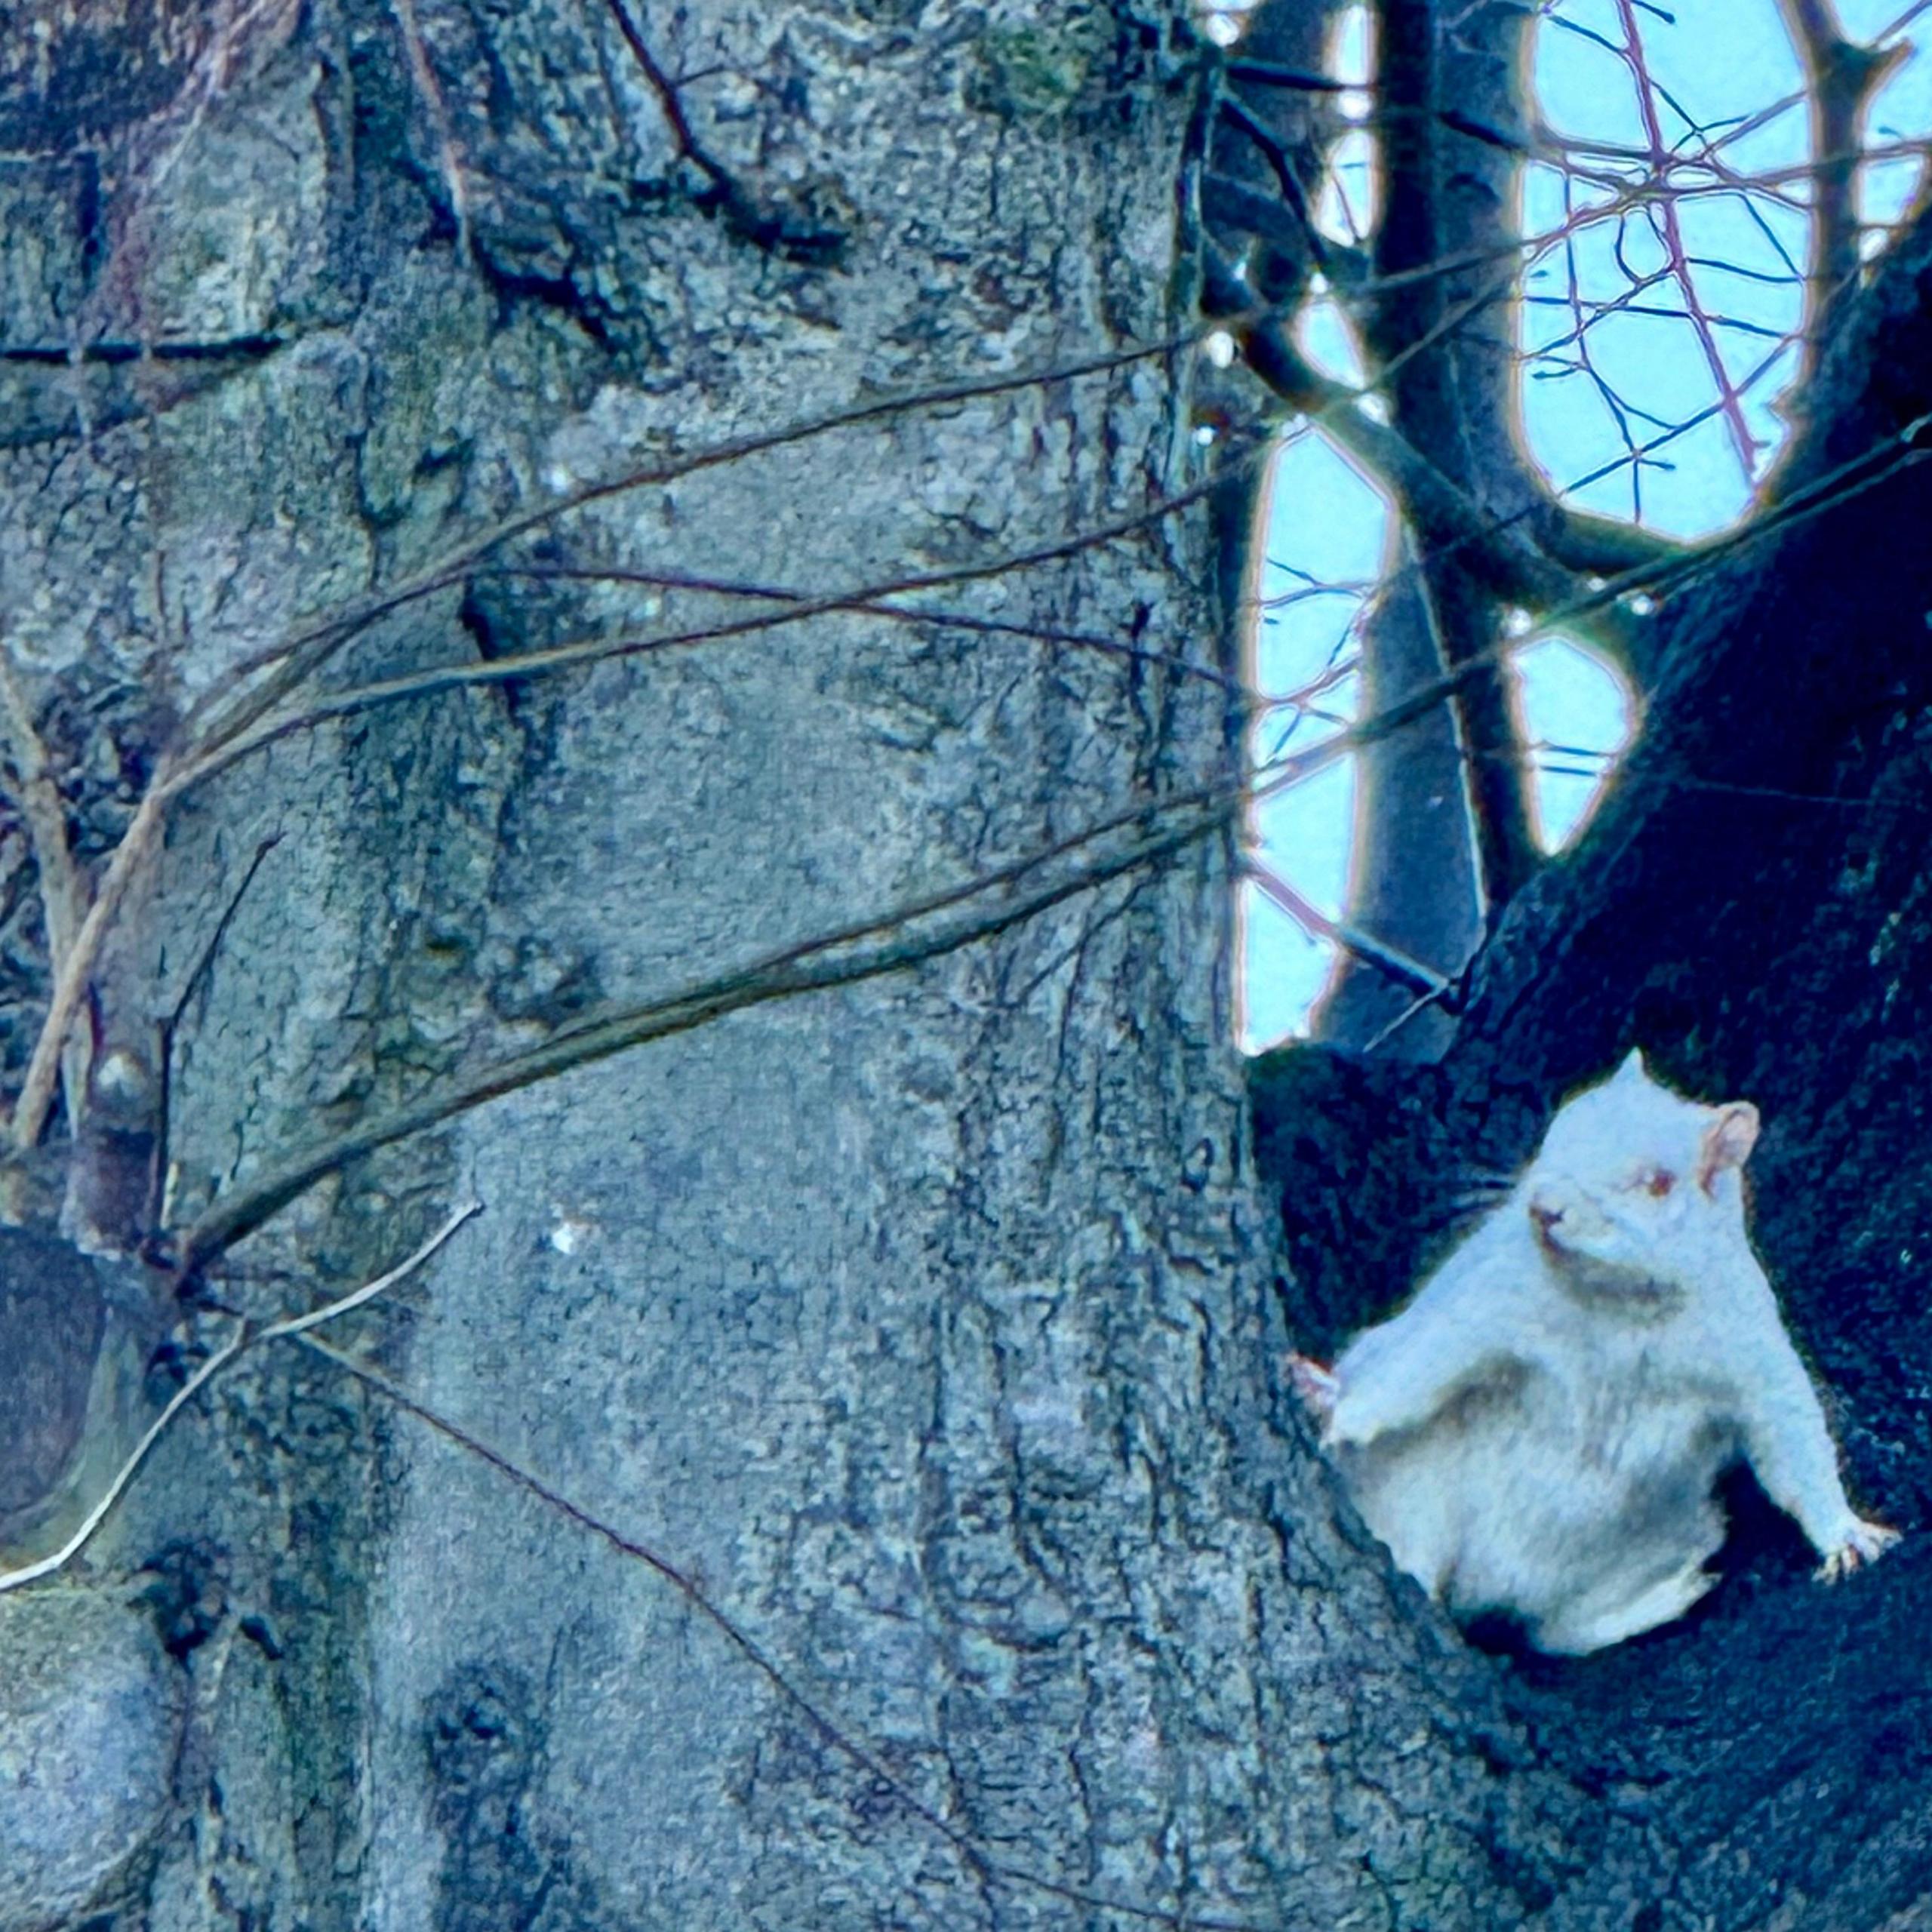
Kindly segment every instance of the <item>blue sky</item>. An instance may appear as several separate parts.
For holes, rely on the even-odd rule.
[[[1642,0],[1634,7],[1663,145],[1686,158],[1714,149],[1720,168],[1684,172],[1673,208],[1676,243],[1702,322],[1694,320],[1658,220],[1640,211],[1615,215],[1616,180],[1586,180],[1534,164],[1524,180],[1524,233],[1560,236],[1536,255],[1523,283],[1521,417],[1533,457],[1576,505],[1687,537],[1719,530],[1742,515],[1786,435],[1776,405],[1795,368],[1787,337],[1799,321],[1807,228],[1801,175],[1807,140],[1798,68],[1773,0],[1694,0],[1670,14]],[[1383,552],[1386,512],[1378,493],[1315,431],[1291,432],[1273,463],[1252,671],[1260,693],[1280,699],[1346,662]],[[1543,746],[1536,797],[1544,843],[1559,848],[1589,808],[1601,770],[1628,739],[1626,694],[1608,669],[1564,638],[1530,639],[1513,659],[1529,737]],[[1648,143],[1618,0],[1558,0],[1540,11],[1532,69],[1539,118],[1565,141],[1643,151]],[[1333,952],[1249,885],[1241,890],[1243,1041],[1253,1051],[1297,1034],[1332,968]],[[1340,915],[1346,884],[1353,775],[1343,763],[1257,808],[1257,854],[1324,914]],[[1921,139],[1932,125],[1932,60],[1915,53],[1897,70],[1873,106],[1867,144]],[[1305,709],[1267,712],[1256,727],[1255,755],[1316,743],[1354,713],[1355,679],[1342,677]],[[1322,219],[1340,236],[1372,208],[1374,185],[1366,136],[1351,135],[1339,150]],[[1922,35],[1932,39],[1932,0],[1839,0],[1841,24],[1854,40],[1893,39],[1923,11]],[[1303,349],[1338,377],[1361,374],[1346,321],[1332,305],[1319,305],[1302,322]],[[1861,214],[1872,224],[1896,219],[1914,190],[1916,160],[1869,164],[1861,177]],[[1358,82],[1370,71],[1364,14],[1346,16],[1331,65],[1337,78]],[[1573,298],[1625,304],[1576,336]],[[1586,159],[1610,177],[1641,173],[1641,163],[1609,152]]]

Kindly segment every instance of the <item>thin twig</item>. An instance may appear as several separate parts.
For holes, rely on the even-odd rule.
[[[706,471],[838,432],[917,411],[942,408],[1031,387],[1056,384],[1169,356],[1195,343],[1218,325],[1204,324],[1152,343],[1096,353],[1046,369],[984,377],[876,398],[768,430],[708,445],[685,455],[648,464],[504,518],[418,573],[355,598],[301,626],[278,643],[232,667],[199,700],[189,716],[190,747],[196,752],[210,749],[245,730],[307,678],[353,635],[386,614],[464,580],[472,565],[495,549],[589,506],[637,490],[663,486]]]
[[[1724,416],[1746,481],[1755,480],[1758,441],[1745,419],[1740,395],[1734,385],[1688,264],[1674,197],[1665,196],[1658,202],[1660,238],[1674,278],[1677,280],[1695,334],[1718,393]],[[1615,0],[1625,40],[1620,53],[1632,77],[1653,168],[1661,171],[1670,160],[1657,110],[1657,84],[1649,69],[1633,0]]]
[[[1010,619],[999,619],[946,607],[898,604],[885,598],[858,595],[843,601],[837,608],[901,623],[971,632],[1091,651],[1170,672],[1177,677],[1209,683],[1244,701],[1251,695],[1238,677],[1174,653],[1137,645],[1108,634]],[[472,576],[637,584],[660,589],[798,605],[813,601],[817,593],[794,587],[663,570],[613,565],[533,563],[482,566]]]
[[[1539,635],[1563,630],[1644,583],[1675,586],[1724,556],[1815,516],[1924,459],[1909,447],[1875,468],[1869,455],[1855,459],[1755,521],[1670,566],[1641,568],[1547,615],[1542,625],[1499,643],[1354,728],[1259,771],[1251,781],[1229,781],[1131,807],[1054,845],[961,885],[768,956],[734,974],[569,1028],[539,1048],[482,1068],[314,1148],[212,1206],[180,1237],[178,1265],[189,1272],[262,1224],[321,1177],[357,1158],[501,1095],[630,1048],[701,1026],[728,1013],[784,997],[899,971],[1002,931],[1065,900],[1220,830],[1243,805],[1276,795],[1417,718]],[[1129,826],[1174,819],[1121,849],[974,910],[973,900],[1023,885],[1032,874]],[[952,912],[958,915],[926,936],[910,936],[901,929]]]
[[[1257,1923],[1180,1909],[1162,1909],[1092,1891],[992,1857],[971,1833],[923,1799],[891,1769],[876,1748],[857,1739],[801,1688],[743,1626],[713,1602],[686,1571],[654,1548],[620,1530],[477,1434],[429,1407],[401,1385],[329,1343],[304,1335],[305,1346],[461,1450],[481,1461],[570,1522],[596,1537],[623,1558],[644,1565],[674,1589],[757,1670],[784,1702],[804,1717],[824,1743],[911,1816],[949,1844],[984,1879],[1054,1898],[1082,1909],[1175,1928],[1175,1932],[1262,1932]]]
[[[38,1036],[10,1126],[14,1148],[24,1152],[38,1144],[60,1069],[65,1044],[85,995],[89,975],[112,918],[162,829],[169,793],[162,772],[158,771],[98,884],[92,904],[55,979],[48,1012]]]
[[[724,166],[699,142],[683,104],[678,88],[654,54],[623,0],[605,0],[605,4],[632,57],[656,96],[675,139],[678,158],[689,160],[712,184],[715,189],[731,203],[739,207],[748,206],[748,198]]]
[[[612,658],[649,654],[754,635],[832,614],[873,609],[884,599],[1002,577],[1055,562],[1145,531],[1147,527],[1215,493],[1238,468],[1265,459],[1269,446],[1263,441],[1218,465],[1211,476],[1141,511],[1031,550],[933,572],[903,575],[845,592],[793,598],[780,607],[678,632],[642,635],[594,635],[497,658],[439,666],[338,692],[298,712],[269,718],[179,767],[163,789],[170,798],[285,737],[383,705],[539,676]],[[946,617],[909,608],[891,611],[894,617],[943,626]],[[1040,635],[1029,626],[1013,629],[1029,638]],[[1123,647],[1115,654],[1149,656]]]
[[[698,1028],[731,1013],[800,993],[847,985],[906,969],[998,934],[1067,899],[1173,852],[1229,823],[1245,790],[1232,783],[1195,789],[1165,801],[1146,800],[1011,865],[778,952],[669,995],[575,1023],[534,1048],[485,1065],[308,1149],[211,1204],[180,1236],[176,1251],[179,1269],[190,1274],[263,1223],[327,1173],[484,1103],[622,1051]],[[1118,847],[1078,863],[1083,849],[1139,827],[1145,829]]]
[[[1251,364],[1287,399],[1386,478],[1438,552],[1472,549],[1479,561],[1477,572],[1505,595],[1533,608],[1561,605],[1580,620],[1613,611],[1614,601],[1578,599],[1577,575],[1550,560],[1515,531],[1521,516],[1493,517],[1395,432],[1365,414],[1360,405],[1412,359],[1499,295],[1488,288],[1451,310],[1435,328],[1389,359],[1372,385],[1358,390],[1310,371],[1265,309],[1228,322],[1249,336]],[[274,718],[257,706],[254,728],[207,734],[168,783],[176,792],[288,734],[384,703],[547,672],[606,657],[632,654],[740,636],[891,598],[980,580],[1066,558],[1139,531],[1219,491],[1238,469],[1265,460],[1271,446],[1259,442],[1223,457],[1211,476],[1133,515],[1051,543],[980,564],[891,579],[856,589],[793,601],[783,610],[657,637],[582,639],[508,657],[433,669],[344,692],[293,717]],[[400,599],[462,580],[481,552],[503,538],[504,525],[495,539],[468,547],[460,568],[448,561],[393,592]],[[1608,617],[1601,642],[1617,648],[1619,626]]]
[[[150,1235],[165,1223],[168,1206],[175,1048],[185,1017],[210,973],[232,921],[268,854],[279,845],[283,835],[279,831],[260,838],[238,884],[235,888],[196,960],[185,976],[176,1003],[159,1024],[153,1167],[151,1174],[149,1215],[145,1234]]]
[[[78,1528],[57,1550],[23,1567],[0,1573],[0,1594],[24,1587],[61,1571],[91,1541],[152,1447],[175,1417],[211,1379],[240,1355],[249,1339],[246,1324],[239,1324],[219,1349],[209,1357],[171,1398],[149,1427]]]
[[[840,609],[855,601],[851,592],[791,605],[783,610],[677,638],[635,640],[594,639],[482,665],[466,664],[369,688],[294,720],[273,720],[251,731],[280,697],[294,688],[355,629],[386,610],[460,580],[472,563],[493,547],[570,508],[647,480],[642,472],[580,494],[569,504],[514,517],[436,567],[306,631],[276,651],[288,661],[195,740],[190,752],[162,764],[109,865],[66,971],[58,977],[14,1112],[12,1131],[16,1146],[32,1146],[43,1129],[62,1048],[78,1012],[86,979],[111,918],[153,841],[167,804],[183,792],[249,752],[306,725],[398,697],[528,675],[605,656],[770,628]],[[857,601],[940,584],[964,582],[1063,557],[1136,531],[1212,492],[1212,478],[1142,512],[1060,543],[980,567],[900,579],[857,592]],[[727,460],[724,445],[656,473],[657,476]],[[780,437],[743,439],[738,454],[814,432],[811,426]],[[959,386],[958,394],[983,394],[1016,385],[1007,381]],[[905,404],[878,405],[850,413],[842,420],[854,422]],[[1092,367],[1115,366],[1149,352],[1143,350],[1100,360]],[[1257,462],[1267,454],[1264,442],[1232,461]]]
[[[300,1336],[307,1340],[309,1331],[372,1301],[422,1266],[467,1220],[481,1211],[481,1204],[472,1200],[454,1213],[440,1229],[405,1260],[380,1277],[316,1309],[257,1328],[244,1321],[174,1395],[148,1428],[79,1526],[58,1550],[20,1568],[0,1574],[0,1594],[17,1589],[57,1573],[75,1558],[96,1534],[153,1447],[177,1415],[216,1375],[257,1343]]]
[[[1242,872],[1271,900],[1312,937],[1327,940],[1412,992],[1420,992],[1439,999],[1449,991],[1451,983],[1441,974],[1398,949],[1324,914],[1263,860],[1251,856],[1243,863]]]

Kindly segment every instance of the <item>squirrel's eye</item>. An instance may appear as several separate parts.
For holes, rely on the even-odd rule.
[[[1646,1171],[1639,1177],[1638,1185],[1654,1198],[1662,1199],[1669,1195],[1676,1183],[1676,1177],[1669,1171],[1659,1168]]]

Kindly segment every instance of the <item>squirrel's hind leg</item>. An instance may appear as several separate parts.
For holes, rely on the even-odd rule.
[[[1581,1655],[1620,1642],[1683,1615],[1712,1588],[1718,1579],[1703,1569],[1702,1556],[1630,1595],[1620,1592],[1613,1600],[1607,1592],[1597,1592],[1540,1621],[1534,1638],[1537,1648],[1556,1654]]]

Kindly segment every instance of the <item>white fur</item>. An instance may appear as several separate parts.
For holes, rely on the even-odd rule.
[[[1539,1648],[1568,1654],[1594,1651],[1682,1614],[1715,1580],[1703,1567],[1724,1534],[1712,1488],[1722,1467],[1747,1460],[1771,1499],[1795,1518],[1833,1577],[1878,1554],[1896,1533],[1857,1518],[1845,1496],[1823,1413],[1746,1236],[1740,1170],[1757,1134],[1757,1114],[1746,1103],[1713,1109],[1683,1100],[1651,1080],[1635,1053],[1611,1080],[1566,1103],[1516,1188],[1397,1316],[1358,1337],[1327,1380],[1297,1358],[1297,1385],[1327,1419],[1327,1437],[1363,1518],[1404,1569],[1459,1617],[1496,1610],[1518,1616]]]

